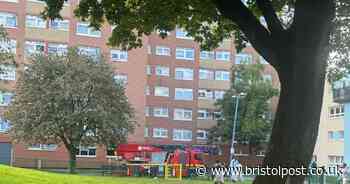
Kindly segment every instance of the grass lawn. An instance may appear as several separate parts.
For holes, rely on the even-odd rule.
[[[0,184],[210,184],[214,183],[209,181],[191,180],[175,181],[159,179],[136,178],[120,177],[113,177],[91,176],[85,176],[62,174],[52,173],[48,172],[44,172],[26,169],[16,168],[5,166],[0,165]],[[251,184],[249,182],[242,184]]]

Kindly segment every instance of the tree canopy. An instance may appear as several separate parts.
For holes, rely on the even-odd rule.
[[[240,99],[238,107],[238,114],[239,112],[236,136],[237,142],[241,144],[248,144],[251,152],[253,148],[257,148],[262,143],[266,143],[271,133],[272,125],[272,121],[271,116],[272,110],[268,102],[273,96],[277,96],[279,92],[278,89],[274,88],[270,80],[263,77],[263,72],[264,66],[261,64],[253,64],[251,65],[241,65],[233,69],[233,73],[237,74],[233,78],[230,90],[227,91],[223,99],[217,101],[217,107],[223,113],[222,118],[218,120],[218,124],[210,132],[210,140],[214,143],[226,143],[231,141],[234,117],[234,109],[235,109],[237,100],[233,98],[234,95],[236,99],[238,94],[246,94],[242,97],[239,97]]]
[[[14,99],[5,114],[5,118],[10,121],[10,133],[13,140],[30,144],[63,144],[69,151],[72,163],[71,168],[74,172],[75,160],[75,156],[80,146],[89,146],[94,145],[107,146],[120,143],[125,142],[128,134],[133,131],[135,124],[133,110],[125,94],[123,85],[113,79],[113,72],[108,64],[101,60],[98,62],[92,58],[82,55],[75,49],[70,49],[67,54],[63,56],[53,55],[37,55],[32,58],[32,62],[22,74],[17,82],[16,93]]]
[[[115,27],[112,36],[109,40],[110,45],[118,45],[128,49],[141,46],[142,42],[142,36],[149,35],[154,31],[171,31],[178,26],[185,29],[196,41],[201,43],[202,49],[213,49],[225,38],[235,37],[237,49],[243,48],[246,41],[277,70],[281,84],[281,89],[279,103],[267,152],[263,165],[278,166],[293,168],[309,165],[317,137],[326,72],[327,60],[331,67],[328,71],[330,80],[336,79],[348,72],[349,60],[349,44],[350,1],[346,0],[288,0],[178,0],[174,1],[152,0],[80,0],[75,13],[77,17],[90,22],[92,26],[97,29],[106,22]],[[302,184],[305,176],[290,176],[282,178],[278,176],[259,176],[255,178],[254,184],[278,184],[285,183]],[[48,7],[43,14],[51,18],[57,18],[64,0],[46,0]],[[329,53],[335,54],[328,59]],[[165,33],[160,35],[166,37]]]

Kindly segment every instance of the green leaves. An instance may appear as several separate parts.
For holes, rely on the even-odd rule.
[[[16,95],[5,116],[11,123],[11,133],[15,140],[36,144],[39,143],[65,143],[66,148],[71,147],[76,148],[80,145],[88,145],[114,143],[116,144],[124,141],[128,133],[132,132],[135,124],[131,121],[134,117],[133,110],[128,101],[124,91],[124,87],[116,83],[113,79],[113,73],[109,65],[102,60],[98,62],[94,62],[93,58],[81,55],[76,49],[70,49],[66,56],[48,55],[37,55],[32,58],[33,62],[22,74],[17,84]]]
[[[231,140],[234,117],[234,112],[236,100],[231,97],[234,95],[242,93],[246,94],[245,96],[240,98],[239,107],[239,114],[237,130],[237,138],[240,143],[247,143],[253,146],[259,145],[261,143],[266,141],[270,132],[272,127],[271,110],[268,101],[273,97],[278,95],[278,90],[273,87],[270,81],[264,79],[262,74],[264,66],[260,64],[252,64],[250,65],[240,65],[233,69],[236,74],[233,80],[232,87],[225,95],[224,99],[217,102],[217,106],[223,114],[223,118],[219,121],[217,126],[211,130],[210,138],[212,142],[217,142],[216,138],[221,137],[221,140],[226,142]]]

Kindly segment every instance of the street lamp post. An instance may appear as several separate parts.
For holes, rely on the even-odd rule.
[[[231,146],[230,153],[230,160],[228,161],[232,162],[231,161],[234,157],[235,151],[234,146],[236,130],[238,115],[239,100],[241,96],[246,96],[244,95],[246,94],[242,93],[236,96],[232,96],[232,98],[236,98],[235,108],[234,115],[233,125],[232,134]]]

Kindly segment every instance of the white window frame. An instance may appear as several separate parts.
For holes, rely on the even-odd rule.
[[[240,54],[236,54],[235,63],[236,64],[252,64],[253,60],[253,58],[251,54],[243,53],[238,53]]]
[[[56,20],[51,20],[49,24],[49,28],[54,30],[65,31],[69,31],[69,20],[67,19],[59,20],[61,19],[54,19]],[[56,24],[55,26],[53,25]]]
[[[9,53],[16,54],[17,45],[17,41],[13,39],[3,39],[1,40],[0,41],[0,51],[3,53]]]
[[[181,28],[176,28],[176,38],[182,39],[193,40],[194,40],[194,38],[190,36],[188,36],[188,32]]]
[[[128,60],[128,52],[126,51],[120,50],[116,50],[112,49],[111,51],[110,49],[110,57],[111,61],[127,62]],[[114,57],[115,56],[117,57]]]
[[[223,99],[225,94],[225,91],[223,90],[215,90],[214,93],[214,99],[216,100]]]
[[[175,108],[174,111],[174,120],[183,121],[192,121],[193,119],[193,113],[191,109],[177,108]],[[184,117],[187,115],[185,115],[186,113],[190,114],[191,117],[189,118]],[[179,118],[178,114],[181,114]]]
[[[338,105],[336,105],[329,107],[329,118],[332,119],[344,117],[345,112],[344,114],[345,109],[344,105],[340,104]],[[332,113],[333,112],[335,113]]]
[[[215,71],[215,80],[224,81],[229,81],[230,79],[230,73],[229,71],[217,70],[219,71]],[[227,77],[227,78],[225,77],[226,75]]]
[[[155,86],[154,89],[154,96],[163,97],[169,97],[170,93],[169,87],[161,86]]]
[[[17,15],[13,13],[4,12],[0,12],[0,25],[1,25],[6,28],[16,28],[18,25]],[[14,26],[9,24],[8,22],[8,18],[15,18],[15,24]]]
[[[122,84],[120,85],[126,86],[128,82],[128,76],[125,74],[115,74],[113,77],[113,78],[115,81],[116,82]]]
[[[216,51],[215,56],[216,60],[219,61],[230,61],[231,57],[231,53],[228,51]]]
[[[152,67],[150,65],[146,65],[146,74],[148,75],[152,75]]]
[[[0,71],[0,80],[15,81],[16,79],[16,67],[11,65],[0,65],[0,67],[2,71],[1,73]]]
[[[31,151],[56,151],[57,147],[58,148],[57,144],[35,144],[37,145],[32,145],[28,146],[28,148],[27,149]]]
[[[153,138],[168,138],[168,130],[164,128],[153,128],[152,134]]]
[[[200,51],[200,59],[203,60],[214,60],[215,58],[215,52],[213,51]]]
[[[166,66],[158,65],[155,67],[155,72],[156,76],[162,76],[169,77],[170,75],[170,68]]]
[[[32,15],[26,15],[26,27],[31,28],[38,28],[43,29],[47,28],[47,21],[41,17],[40,16]]]
[[[196,136],[197,140],[207,140],[208,138],[208,131],[204,130],[197,130],[197,132]],[[198,133],[203,133],[204,136],[202,137],[198,136]]]
[[[99,30],[94,30],[94,28],[90,27],[89,28],[89,23],[79,22],[77,22],[76,27],[76,35],[83,36],[94,37],[98,38],[102,36],[102,32]],[[87,33],[83,33],[77,31],[79,30],[78,27],[80,26],[86,26],[87,28]],[[94,34],[95,33],[97,34]]]
[[[155,54],[158,56],[171,56],[171,49],[170,47],[162,46],[156,46],[155,50]]]
[[[62,55],[66,55],[68,51],[68,45],[63,43],[48,43],[48,47],[47,49],[48,53],[52,54],[56,54],[62,56]],[[49,50],[53,48],[57,50],[53,51],[51,51]]]
[[[8,92],[0,92],[0,106],[9,106],[11,102],[13,97],[14,97],[14,93]],[[6,96],[10,98],[11,99],[7,102],[6,103],[5,96]]]
[[[212,70],[204,69],[200,69],[199,72],[199,79],[202,80],[214,80],[215,78],[215,72]]]
[[[209,89],[199,89],[198,92],[198,99],[207,100],[213,100],[214,98],[214,91]],[[204,97],[200,94],[202,93],[206,95]]]
[[[146,117],[149,117],[150,115],[150,107],[149,106],[145,106],[144,113]]]
[[[177,47],[176,50],[176,59],[183,60],[194,61],[195,59],[195,52],[194,48],[189,48]],[[191,55],[191,57],[188,56]]]
[[[197,119],[200,120],[212,120],[213,118],[213,114],[207,109],[198,109],[197,114]],[[204,114],[204,116],[202,117],[199,116],[199,114]]]
[[[78,49],[79,53],[83,55],[85,55],[92,58],[92,59],[97,60],[101,55],[101,51],[99,47],[82,46],[79,46]]]
[[[178,67],[176,68],[175,69],[175,79],[178,80],[193,80],[194,76],[194,72],[193,69],[189,68]],[[180,76],[179,73],[182,73]]]
[[[153,107],[153,117],[155,117],[168,118],[169,116],[169,109],[166,107]]]
[[[174,99],[176,100],[191,101],[193,100],[193,89],[185,88],[175,88],[175,92]],[[187,94],[192,94],[188,97],[187,98]]]
[[[45,52],[45,43],[42,41],[25,41],[25,55],[28,56],[32,55],[33,54],[37,54]],[[39,47],[43,49],[42,50],[38,50]],[[33,49],[35,50],[32,50]]]
[[[10,128],[9,121],[4,119],[1,117],[0,118],[0,132],[7,132],[9,129]]]
[[[182,129],[173,129],[173,140],[176,141],[192,141],[193,137],[193,133],[192,130]],[[188,138],[184,135],[189,134],[190,136],[190,138]],[[180,135],[178,138],[178,134]]]
[[[97,155],[97,148],[94,146],[79,146],[78,150],[78,154],[76,155],[77,157],[90,158],[95,158]],[[90,155],[90,153],[89,153],[92,148],[93,151],[93,149],[95,150],[95,154],[94,155]],[[82,150],[87,151],[88,153],[88,155],[83,155],[81,154]]]

